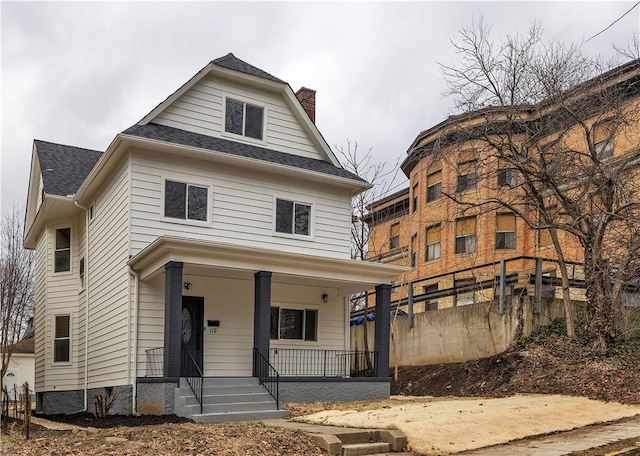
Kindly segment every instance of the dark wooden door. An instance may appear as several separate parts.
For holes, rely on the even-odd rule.
[[[203,369],[203,333],[204,329],[203,324],[204,302],[204,298],[200,297],[192,297],[184,296],[182,300],[182,332],[181,336],[182,346],[182,358],[181,375],[185,376],[189,374],[189,365],[191,356],[202,373]]]

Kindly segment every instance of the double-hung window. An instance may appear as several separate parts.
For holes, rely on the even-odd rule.
[[[396,249],[400,247],[400,223],[393,223],[390,228],[389,246],[390,250]]]
[[[54,340],[54,351],[53,362],[70,362],[70,315],[55,315]]]
[[[417,235],[413,234],[410,241],[410,259],[411,267],[415,267],[417,262],[417,253],[416,249],[417,245]]]
[[[79,266],[79,275],[80,289],[84,289],[85,287],[85,259],[84,257],[80,259]]]
[[[476,216],[471,217],[456,219],[456,228],[455,251],[456,254],[472,253],[476,251]]]
[[[440,237],[441,233],[441,225],[437,224],[426,228],[426,248],[425,257],[427,262],[432,260],[439,259],[441,254],[441,241]]]
[[[412,212],[414,213],[418,210],[419,200],[419,183],[415,183],[413,187],[412,194],[413,198],[412,203]]]
[[[56,272],[66,272],[70,271],[71,265],[71,228],[62,228],[60,229],[56,229],[55,234],[54,271]]]
[[[311,205],[277,198],[276,204],[275,231],[279,233],[307,236],[311,236]]]
[[[440,169],[431,173],[427,176],[427,202],[431,202],[440,199],[442,196],[442,173],[441,169]]]
[[[597,123],[593,128],[593,141],[597,159],[602,160],[613,156],[614,148],[614,124],[612,120],[607,120]]]
[[[499,168],[497,178],[498,176],[498,187],[507,186],[514,189],[517,185],[517,174],[515,169],[509,168]]]
[[[477,170],[478,162],[475,160],[473,160],[458,164],[457,192],[464,192],[468,190],[475,189],[477,184]]]
[[[263,107],[257,106],[244,102],[231,99],[226,99],[225,114],[225,132],[256,139],[263,140],[264,111]]]
[[[165,180],[164,207],[164,213],[165,217],[185,220],[204,221],[208,221],[208,188],[204,186],[169,180]]]
[[[453,283],[456,291],[455,298],[455,306],[461,306],[470,305],[475,303],[475,293],[472,288],[471,290],[462,287],[468,287],[476,283],[476,279],[464,279],[460,280],[457,280]]]
[[[438,310],[438,299],[428,298],[425,302],[425,311]],[[434,284],[423,287],[423,290],[425,294],[438,292],[439,287],[438,282]]]
[[[496,232],[495,249],[515,249],[516,218],[514,214],[510,213],[498,214],[496,222]]]
[[[270,330],[270,339],[277,339],[300,340],[309,341],[317,341],[318,311],[313,309],[289,309],[277,307],[271,307]]]

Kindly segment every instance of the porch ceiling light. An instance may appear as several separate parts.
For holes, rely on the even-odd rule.
[[[322,293],[322,299],[323,303],[327,303],[328,301],[328,294],[324,293],[323,295]]]
[[[188,290],[192,287],[192,283],[188,282],[186,282],[184,283],[184,287],[187,291]]]

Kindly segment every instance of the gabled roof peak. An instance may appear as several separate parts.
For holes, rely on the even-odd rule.
[[[236,71],[244,73],[280,83],[286,84],[286,82],[258,68],[253,66],[238,58],[233,53],[229,53],[226,55],[216,59],[211,62],[212,64]]]

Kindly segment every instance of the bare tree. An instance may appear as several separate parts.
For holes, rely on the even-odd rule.
[[[463,121],[447,138],[449,144],[468,149],[471,143],[476,153],[476,174],[478,189],[474,198],[461,198],[454,191],[446,194],[468,210],[478,212],[505,209],[520,217],[531,228],[547,235],[553,246],[561,274],[568,335],[575,337],[574,320],[571,310],[566,258],[573,255],[580,259],[586,284],[587,313],[586,332],[588,344],[595,348],[605,348],[608,340],[616,336],[615,315],[622,307],[622,296],[630,281],[640,274],[637,257],[640,252],[640,191],[637,180],[640,157],[635,132],[638,128],[637,77],[626,78],[621,75],[640,67],[637,61],[602,74],[602,63],[581,56],[578,47],[542,40],[542,28],[534,22],[526,36],[509,37],[497,44],[491,40],[489,28],[481,24],[460,30],[460,40],[453,43],[461,58],[460,66],[441,65],[458,110],[476,109],[473,118],[484,120],[471,125]],[[613,152],[617,141],[624,150],[622,155]],[[440,158],[447,159],[447,147],[441,147]],[[512,177],[500,179],[499,173]]]
[[[370,230],[366,218],[371,203],[384,197],[396,186],[399,169],[399,157],[391,167],[381,162],[373,162],[372,147],[363,153],[359,148],[358,142],[347,139],[347,147],[335,145],[335,148],[338,152],[340,160],[344,168],[373,185],[372,188],[352,198],[351,252],[351,258],[355,260],[366,260],[370,246]],[[351,301],[351,311],[366,308],[366,292],[352,296]],[[389,239],[385,239],[382,243],[387,243]]]
[[[23,235],[22,212],[15,204],[11,210],[3,215],[0,224],[0,291],[2,320],[0,330],[0,347],[2,354],[1,378],[3,378],[8,368],[12,352],[12,345],[18,342],[33,311],[34,295],[34,283],[33,252],[23,249],[22,244]]]

